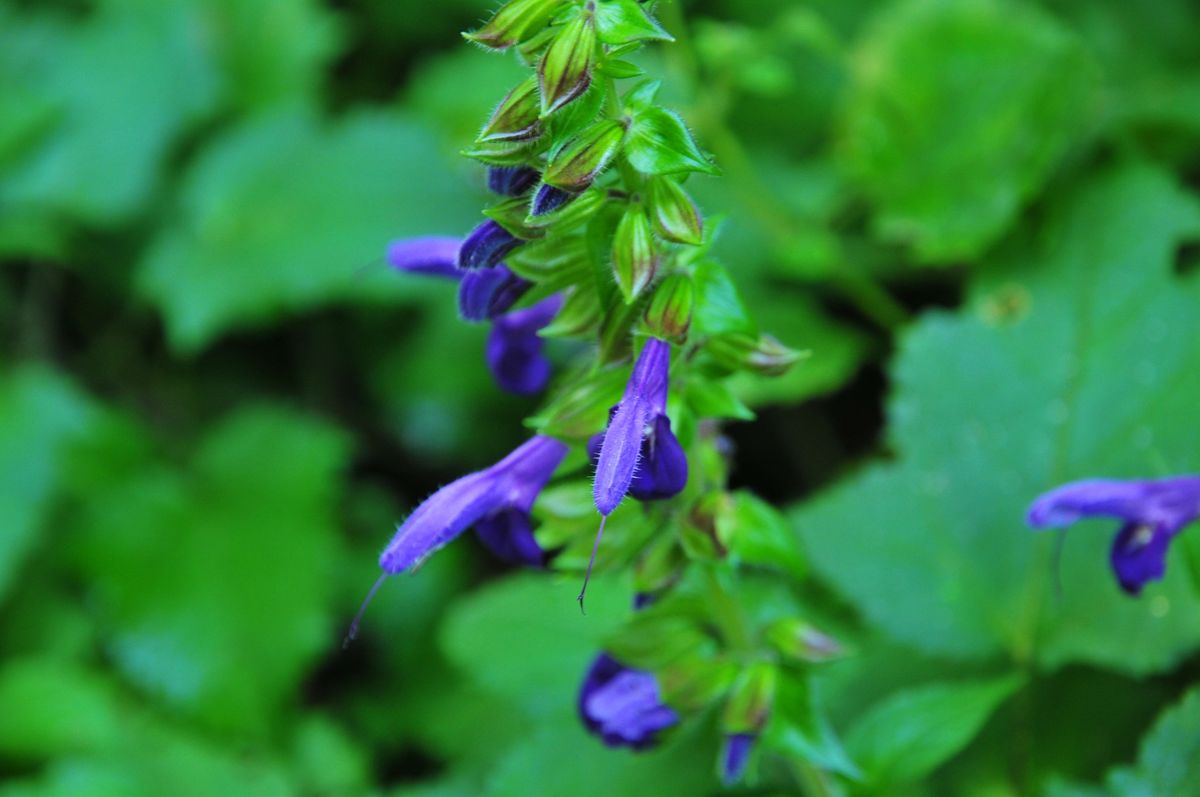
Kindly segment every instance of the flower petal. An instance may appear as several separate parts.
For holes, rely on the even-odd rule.
[[[457,263],[460,268],[468,269],[479,268],[489,268],[496,265],[511,251],[522,242],[496,222],[489,219],[478,225],[462,243],[457,256]]]
[[[532,287],[532,283],[516,275],[501,263],[493,268],[475,269],[465,272],[460,283],[458,298],[460,315],[463,320],[474,322],[494,318],[506,312]]]
[[[527,191],[541,179],[538,171],[528,166],[509,166],[507,167],[489,167],[487,174],[488,189],[494,193],[508,196],[519,196]]]
[[[1165,573],[1165,559],[1172,534],[1163,527],[1130,522],[1124,525],[1114,539],[1110,554],[1110,563],[1122,589],[1132,595],[1138,595],[1147,582],[1161,579]]]
[[[462,240],[456,238],[437,236],[431,236],[394,241],[388,247],[387,260],[393,267],[409,272],[454,279],[458,279],[463,273],[457,266],[458,255]]]
[[[749,761],[749,757],[757,737],[753,734],[739,733],[726,736],[721,758],[721,774],[723,784],[728,787],[739,781]]]
[[[545,564],[545,554],[534,538],[528,513],[517,509],[509,509],[483,518],[475,524],[475,532],[483,544],[497,557],[509,563],[539,567]]]
[[[1027,518],[1030,525],[1036,528],[1057,527],[1068,525],[1082,519],[1097,516],[1110,516],[1133,523],[1161,524],[1175,531],[1195,519],[1200,510],[1200,476],[1187,475],[1157,480],[1112,480],[1098,479],[1078,481],[1064,485],[1039,497],[1030,508]]]
[[[486,346],[486,361],[498,385],[505,391],[519,395],[534,395],[544,389],[551,376],[551,365],[544,355],[544,339],[537,333],[552,321],[562,304],[561,296],[554,295],[528,308],[508,313],[495,319]]]
[[[606,745],[615,747],[620,746],[642,749],[657,743],[659,732],[678,723],[679,717],[675,711],[661,702],[657,682],[652,674],[623,666],[605,654],[600,654],[594,661],[581,687],[578,704],[582,720],[591,732],[600,736]]]
[[[452,540],[488,513],[496,511],[503,505],[505,497],[494,476],[486,470],[465,476],[440,489],[419,505],[399,527],[379,559],[380,566],[386,573],[395,574],[410,568]]]
[[[688,476],[688,461],[685,453],[671,429],[669,418],[665,415],[658,415],[651,423],[651,431],[643,439],[640,462],[630,486],[630,495],[641,501],[660,500],[670,498],[681,492],[686,487]]]

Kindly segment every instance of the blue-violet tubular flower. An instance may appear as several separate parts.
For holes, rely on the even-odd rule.
[[[1147,582],[1161,579],[1165,572],[1165,557],[1170,541],[1200,514],[1200,475],[1183,475],[1156,480],[1086,480],[1069,483],[1042,495],[1030,507],[1027,518],[1029,524],[1036,528],[1062,527],[1083,519],[1098,516],[1113,517],[1123,521],[1111,547],[1110,564],[1122,589],[1136,596]]]
[[[679,714],[661,701],[657,681],[652,674],[624,666],[603,652],[595,658],[586,675],[579,692],[578,705],[581,718],[587,728],[611,747],[629,747],[635,750],[642,750],[657,743],[659,733],[679,722]]]
[[[495,319],[486,344],[486,362],[497,384],[505,391],[519,395],[534,395],[544,389],[551,377],[551,364],[544,354],[544,339],[537,333],[551,323],[563,304],[562,295],[555,294],[527,308],[510,312]]]
[[[510,252],[522,242],[494,220],[489,219],[483,222],[471,231],[462,243],[458,254],[457,265],[461,268],[489,268],[496,265]]]

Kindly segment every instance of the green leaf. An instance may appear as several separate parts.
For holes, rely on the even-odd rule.
[[[277,707],[295,699],[296,689],[310,664],[337,643],[331,615],[331,568],[338,550],[333,518],[338,472],[345,460],[345,445],[338,432],[304,417],[274,408],[243,409],[213,429],[189,458],[187,471],[149,463],[131,477],[121,474],[90,496],[80,519],[77,561],[88,580],[113,660],[129,681],[167,704],[219,729],[261,734],[271,728]]]
[[[95,673],[77,665],[49,659],[29,658],[7,661],[0,671],[0,715],[5,719],[0,725],[0,757],[10,760],[45,760],[71,754],[102,749],[112,745],[121,732],[118,701],[111,685]]]
[[[686,400],[688,405],[699,418],[718,418],[748,421],[753,420],[755,416],[754,412],[743,404],[725,381],[707,379],[697,376],[687,381]]]
[[[632,595],[610,579],[594,579],[588,589],[587,614],[583,616],[575,599],[581,582],[579,578],[551,579],[541,575],[520,575],[502,580],[462,597],[450,610],[441,631],[440,643],[445,655],[476,683],[538,714],[573,704],[574,695],[592,657],[600,652],[601,641],[628,615]]]
[[[1187,534],[1176,543],[1165,580],[1134,601],[1119,590],[1107,564],[1114,523],[1091,522],[1072,532],[1061,558],[1061,596],[1055,597],[1054,539],[1024,527],[1024,511],[1036,495],[1068,480],[1095,476],[1136,477],[1186,470],[1200,446],[1193,375],[1200,369],[1200,339],[1192,333],[1200,287],[1195,275],[1175,277],[1170,270],[1176,244],[1200,232],[1200,206],[1161,172],[1132,165],[1081,184],[1052,209],[1036,238],[1019,240],[973,285],[965,311],[928,316],[905,335],[892,371],[895,388],[889,411],[895,463],[874,465],[794,514],[815,565],[879,628],[925,651],[983,658],[1003,653],[1050,668],[1084,661],[1135,674],[1161,670],[1200,644],[1199,602],[1180,560]]]
[[[51,499],[60,481],[61,471],[66,464],[67,447],[87,433],[95,421],[95,413],[86,398],[62,376],[37,366],[26,366],[5,374],[0,374],[0,516],[3,520],[3,531],[0,535],[0,602],[17,578],[25,557],[35,543]]]
[[[1164,712],[1142,742],[1136,767],[1116,770],[1108,776],[1108,784],[1113,791],[1123,797],[1189,797],[1194,794],[1200,779],[1200,688],[1193,688],[1177,705]]]
[[[659,175],[692,172],[715,174],[719,172],[699,149],[690,132],[680,117],[673,112],[659,107],[650,107],[636,112],[625,146],[625,154],[630,163],[640,172],[650,175]]]
[[[674,41],[673,37],[668,33],[651,17],[637,0],[600,0],[596,8],[596,23],[600,40],[607,45],[619,45],[634,41]]]
[[[599,739],[589,736],[573,711],[559,714],[555,722],[546,724],[506,756],[489,776],[486,797],[549,797],[561,795],[576,797],[685,797],[716,792],[712,764],[714,754],[694,730],[681,729],[660,747],[633,755],[626,751],[606,748]]]
[[[888,6],[853,56],[853,81],[840,140],[844,161],[876,205],[875,230],[883,239],[910,243],[921,262],[950,262],[979,255],[1006,231],[1026,203],[1038,194],[1063,157],[1080,141],[1091,111],[1094,78],[1091,62],[1075,37],[1052,18],[1030,5],[989,0],[905,1]]]
[[[696,296],[692,327],[695,334],[700,337],[737,333],[757,336],[758,330],[727,270],[716,262],[707,260],[700,263],[693,274]]]
[[[863,769],[869,782],[876,787],[917,780],[935,769],[968,745],[999,706],[1021,686],[1021,679],[1012,676],[991,680],[933,684],[897,693],[875,706],[851,728],[845,740],[851,755]]]
[[[719,537],[728,541],[730,551],[743,562],[782,570],[798,581],[806,575],[808,567],[796,533],[777,509],[749,492],[740,490],[733,494],[733,501],[729,515],[719,515],[717,521]]]
[[[250,120],[214,142],[186,174],[179,211],[140,264],[137,287],[163,311],[170,343],[181,352],[196,352],[228,329],[262,324],[277,316],[348,298],[418,297],[435,287],[418,280],[403,280],[380,262],[387,243],[391,238],[468,228],[477,209],[448,176],[431,134],[392,115],[360,113],[327,128],[306,112],[289,111]]]
[[[9,214],[26,213],[59,225],[58,216],[93,224],[114,224],[145,208],[172,140],[189,124],[216,109],[219,85],[217,72],[195,29],[197,8],[182,0],[148,4],[105,2],[73,25],[50,13],[16,15],[0,10],[0,94],[17,85],[37,99],[40,135],[24,144],[23,157],[0,172],[0,203],[6,207],[5,215],[25,224],[30,222]],[[0,244],[21,232],[0,221]]]
[[[763,736],[763,744],[784,755],[851,778],[857,778],[860,774],[857,767],[847,754],[817,702],[808,676],[785,669],[778,680],[775,706]]]

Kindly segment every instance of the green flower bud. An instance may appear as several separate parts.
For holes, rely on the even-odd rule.
[[[586,11],[562,28],[546,50],[539,64],[538,73],[541,89],[541,106],[543,115],[549,115],[582,95],[590,86],[596,59],[597,43],[594,15],[591,11]]]
[[[774,665],[767,662],[756,662],[743,669],[729,694],[724,709],[722,721],[722,731],[728,734],[743,733],[756,734],[762,731],[770,716],[775,698],[777,672]]]
[[[543,181],[547,184],[572,192],[580,192],[587,188],[611,162],[619,151],[627,129],[622,123],[614,120],[602,120],[591,125],[553,154],[543,174]]]
[[[839,658],[845,651],[839,642],[803,620],[793,618],[780,620],[773,623],[766,629],[765,634],[768,641],[786,660],[796,663],[817,663]]]
[[[499,104],[478,136],[477,143],[494,142],[517,142],[535,139],[541,134],[540,107],[538,84],[536,77],[532,76],[511,91]]]
[[[807,352],[789,348],[770,335],[762,335],[757,338],[743,333],[729,333],[724,335],[716,336],[709,340],[705,350],[718,364],[731,370],[748,370],[771,376],[778,376],[784,374],[795,364],[808,356]]]
[[[694,283],[689,275],[681,273],[674,273],[665,278],[656,289],[645,315],[646,324],[656,336],[681,342],[686,338],[691,322],[695,297]]]
[[[562,4],[562,0],[511,0],[498,10],[488,22],[477,31],[463,34],[466,39],[494,49],[505,49],[526,40],[543,29],[549,22]]]
[[[664,702],[686,713],[701,710],[718,699],[727,692],[737,674],[737,666],[726,659],[690,658],[673,663],[659,670],[656,674]]]
[[[612,258],[613,272],[626,304],[631,304],[652,281],[657,270],[658,260],[651,224],[640,203],[633,203],[627,209],[617,227],[613,241]]]
[[[696,245],[703,243],[703,222],[700,212],[690,197],[676,180],[668,177],[658,177],[649,182],[649,204],[657,231],[666,240],[681,244]]]
[[[807,352],[799,351],[786,346],[773,336],[769,335],[762,335],[748,358],[749,367],[765,375],[772,376],[780,376],[784,374],[794,365],[807,356]]]

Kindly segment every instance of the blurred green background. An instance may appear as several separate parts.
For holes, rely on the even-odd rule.
[[[627,614],[628,586],[618,579],[593,586],[587,619],[575,611],[575,579],[506,572],[467,537],[383,590],[349,650],[339,645],[395,523],[432,489],[509,451],[536,404],[500,394],[481,365],[484,331],[458,322],[451,288],[393,274],[381,256],[392,238],[468,231],[485,200],[483,169],[457,155],[521,70],[511,57],[480,52],[457,36],[488,16],[491,0],[0,0],[0,796],[148,795],[698,795],[715,793],[716,733],[702,717],[652,755],[605,751],[574,719],[574,689],[601,637]],[[1164,583],[1131,602],[1110,583],[1099,525],[1066,545],[1055,600],[1052,544],[1023,530],[1022,508],[1038,492],[1068,478],[1152,476],[1195,469],[1200,445],[1200,286],[1200,8],[1191,0],[760,0],[685,2],[659,8],[679,43],[651,49],[642,60],[725,173],[689,183],[708,213],[725,217],[718,249],[765,328],[813,357],[782,380],[737,386],[759,419],[732,427],[737,483],[789,507],[814,564],[813,595],[858,654],[828,671],[823,688],[834,724],[873,774],[863,794],[1200,794],[1200,697],[1165,717],[1139,751],[1137,739],[1200,677],[1200,599],[1183,557],[1200,555],[1200,540],[1181,538]],[[941,706],[936,679],[999,674],[1021,678],[1002,691],[961,693]],[[754,794],[791,793],[768,764]]]

